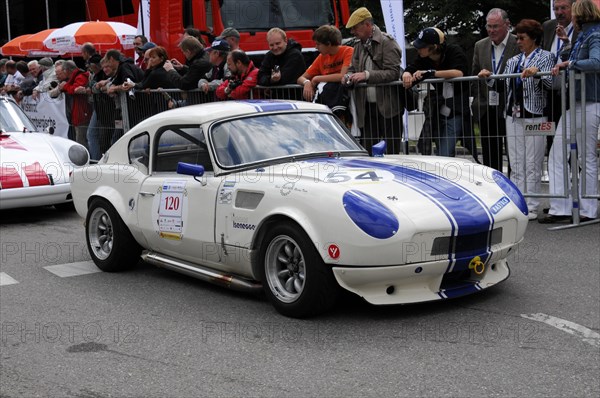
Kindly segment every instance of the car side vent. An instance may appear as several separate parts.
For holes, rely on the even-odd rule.
[[[264,193],[260,192],[238,191],[236,195],[235,203],[235,207],[247,209],[252,210],[256,209],[264,196]]]
[[[481,250],[483,253],[487,248],[487,231],[475,234],[461,235],[457,237],[439,237],[434,239],[431,254],[433,256],[445,255],[452,251],[453,247],[455,253],[467,252]],[[492,231],[490,241],[490,245],[498,244],[502,242],[502,228],[497,228]]]

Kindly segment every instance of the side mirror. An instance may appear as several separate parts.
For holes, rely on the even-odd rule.
[[[387,145],[385,140],[382,140],[376,144],[372,146],[372,156],[375,157],[383,157],[386,150]]]
[[[178,162],[177,171],[176,169],[177,174],[188,175],[195,177],[200,177],[204,175],[205,169],[204,171],[204,166],[200,165],[181,162]]]

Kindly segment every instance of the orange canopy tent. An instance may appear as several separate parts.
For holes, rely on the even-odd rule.
[[[25,34],[27,35],[22,35],[15,38],[8,42],[0,48],[0,52],[1,52],[3,56],[10,56],[25,57],[29,55],[28,51],[21,50],[20,45],[22,42],[31,36],[30,34]]]
[[[56,56],[61,54],[56,51],[50,49],[44,44],[44,40],[53,32],[58,29],[47,29],[40,32],[33,34],[21,41],[19,46],[21,50],[25,51],[31,56]]]

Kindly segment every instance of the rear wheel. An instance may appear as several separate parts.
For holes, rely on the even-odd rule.
[[[108,272],[114,272],[124,270],[132,267],[138,262],[141,251],[141,248],[135,240],[117,212],[112,205],[103,199],[94,199],[90,205],[86,219],[86,239],[89,252],[95,264],[102,270]]]
[[[263,284],[266,294],[277,310],[284,315],[296,318],[302,318],[324,312],[332,307],[338,297],[340,289],[333,275],[331,268],[325,265],[311,241],[302,229],[290,223],[285,223],[272,228],[266,235],[261,248],[261,262],[263,274]]]

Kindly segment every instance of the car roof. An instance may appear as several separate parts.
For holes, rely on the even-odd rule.
[[[327,106],[303,101],[254,100],[246,100],[244,101],[222,101],[182,107],[160,113],[139,123],[132,130],[144,130],[156,124],[171,123],[176,120],[178,124],[202,124],[213,121],[231,117],[268,112],[303,110],[326,112],[331,112]]]

